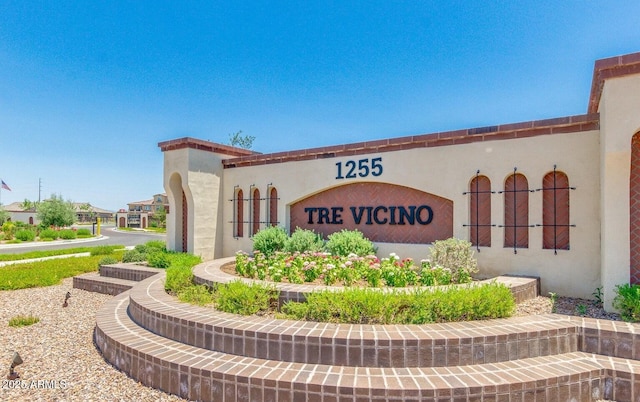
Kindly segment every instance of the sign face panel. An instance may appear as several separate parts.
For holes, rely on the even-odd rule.
[[[335,232],[345,229],[351,230],[358,229],[366,237],[375,242],[418,244],[424,244],[448,238],[453,236],[453,201],[412,188],[393,184],[365,182],[367,183],[354,183],[335,187],[308,197],[295,203],[290,206],[290,231],[293,232],[297,227],[312,230],[326,237]]]

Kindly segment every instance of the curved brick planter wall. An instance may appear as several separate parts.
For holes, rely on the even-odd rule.
[[[95,344],[108,362],[142,383],[193,400],[220,401],[383,401],[418,400],[456,401],[503,400],[587,401],[601,399],[624,401],[640,401],[640,325],[553,315],[523,317],[500,320],[417,326],[369,326],[321,324],[234,316],[178,302],[163,292],[164,273],[136,283],[130,291],[107,302],[96,316]]]
[[[223,265],[232,264],[235,260],[235,256],[222,259],[216,260],[200,264],[193,269],[194,281],[199,284],[205,284],[211,286],[217,283],[225,283],[236,280],[240,280],[247,283],[256,282],[266,284],[273,284],[272,282],[268,282],[239,277],[225,273],[220,269]],[[530,278],[518,276],[504,276],[494,278],[478,283],[497,281],[504,284],[510,288],[517,304],[533,298],[539,295],[539,280],[536,278]],[[323,286],[306,284],[275,283],[275,287],[280,291],[279,305],[287,301],[305,301],[305,295],[303,294],[321,290],[332,290],[337,291],[343,289],[339,287]],[[397,291],[404,288],[394,288]],[[393,291],[387,287],[386,291]]]
[[[164,291],[162,277],[145,281],[130,291],[129,315],[137,324],[158,335],[200,348],[243,356],[303,363],[376,367],[416,367],[449,366],[489,363],[577,351],[577,326],[562,316],[542,316],[538,319],[520,318],[480,321],[472,323],[459,323],[416,325],[358,325],[314,323],[254,317],[242,317],[184,303],[179,303]]]
[[[552,358],[543,357],[486,365],[461,366],[455,369],[439,367],[406,368],[402,369],[339,366],[293,363],[235,356],[184,345],[146,331],[127,318],[127,296],[125,292],[108,302],[96,318],[95,342],[107,361],[142,383],[193,400],[226,401],[350,401],[427,400],[460,401],[496,398],[513,400],[527,396],[543,398],[542,400],[569,400],[572,395],[602,395],[605,383],[602,376],[603,368],[597,360],[583,353],[571,353]]]

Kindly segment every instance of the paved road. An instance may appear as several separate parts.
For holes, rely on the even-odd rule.
[[[0,245],[0,254],[13,254],[36,250],[49,250],[70,248],[87,246],[108,245],[112,245],[117,244],[127,246],[133,246],[145,243],[151,240],[160,240],[165,241],[166,235],[149,232],[135,231],[121,231],[115,230],[114,226],[103,226],[101,229],[102,238],[71,241],[41,242],[5,245]]]

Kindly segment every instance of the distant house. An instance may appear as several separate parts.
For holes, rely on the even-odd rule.
[[[93,206],[89,203],[72,203],[76,212],[76,222],[83,223],[92,222],[98,217],[100,217],[102,222],[110,222],[114,217],[114,212]],[[35,206],[25,209],[22,202],[14,202],[3,207],[9,214],[9,220],[15,222],[22,222],[34,225],[40,224],[39,223]]]
[[[2,207],[9,213],[9,220],[13,222],[22,222],[34,225],[35,224],[39,223],[37,219],[37,213],[34,207],[27,209],[23,208],[23,203],[19,202],[15,202]]]
[[[88,203],[73,203],[75,208],[77,217],[76,221],[82,223],[93,222],[99,217],[103,223],[111,222],[114,218],[115,212],[95,207]]]
[[[142,229],[149,227],[150,221],[154,216],[156,214],[163,209],[167,214],[169,211],[169,203],[166,193],[159,194],[155,194],[152,199],[128,203],[128,210],[122,209],[116,213],[117,227],[141,228]]]

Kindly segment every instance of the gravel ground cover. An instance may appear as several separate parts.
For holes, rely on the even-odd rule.
[[[142,385],[108,364],[97,351],[92,340],[96,312],[111,296],[88,292],[72,288],[72,278],[67,278],[59,285],[47,287],[9,291],[0,291],[0,358],[1,382],[0,401],[181,401],[182,399]],[[8,327],[9,320],[18,315],[34,315],[41,321],[28,327]],[[14,351],[18,352],[24,363],[15,369],[20,375],[18,382],[6,381]],[[62,307],[67,291],[71,293],[67,308]]]
[[[2,385],[0,400],[5,401],[179,401],[183,399],[142,385],[115,369],[103,359],[93,344],[92,335],[95,324],[95,313],[111,296],[92,293],[72,288],[72,278],[67,278],[59,285],[49,287],[0,292],[0,365]],[[605,312],[590,300],[559,297],[556,303],[556,313],[577,315],[579,304],[586,307],[586,316],[616,320],[620,319],[618,315]],[[549,297],[539,297],[518,306],[517,315],[551,313],[552,307]],[[7,382],[6,378],[14,351],[18,351],[24,363],[15,368],[21,377],[18,382]],[[9,319],[19,315],[34,315],[41,321],[31,326],[17,328],[8,326]],[[62,307],[67,292],[72,293],[66,308]]]

